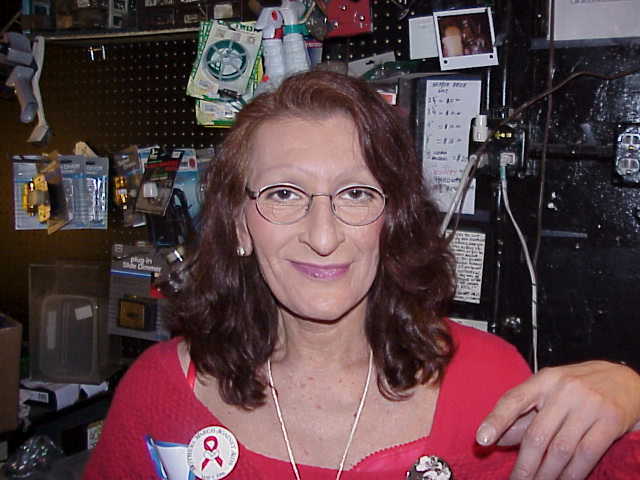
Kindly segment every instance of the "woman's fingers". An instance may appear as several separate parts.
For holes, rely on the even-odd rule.
[[[570,418],[573,405],[571,401],[548,402],[555,398],[546,399],[546,405],[540,405],[539,409],[523,434],[518,457],[511,476],[511,480],[527,480],[535,478],[543,469],[562,471],[570,460],[578,442],[588,427],[581,422],[566,422]],[[561,447],[561,450],[551,453],[554,442],[556,447]]]
[[[541,389],[539,377],[533,376],[521,384],[506,392],[498,401],[495,407],[486,417],[478,429],[476,435],[477,442],[482,445],[490,445],[500,440],[500,445],[512,445],[520,443],[521,436],[528,424],[526,420],[518,423],[521,418],[526,418],[527,414],[535,407],[539,399]],[[506,432],[509,432],[506,436],[504,444],[502,439]],[[510,431],[513,426],[515,430]]]
[[[517,480],[563,478],[584,478],[612,443],[625,432],[631,429],[640,417],[640,384],[638,375],[628,368],[607,362],[586,362],[581,364],[544,369],[520,385],[507,392],[498,402],[479,428],[476,437],[479,444],[514,445],[520,443],[519,455],[511,478]]]
[[[586,478],[599,460],[607,450],[613,441],[617,439],[619,435],[618,429],[606,420],[602,420],[595,423],[592,427],[580,441],[569,464],[566,466],[561,476],[556,478],[566,479],[569,480]]]
[[[497,445],[502,446],[507,446],[520,445],[523,437],[531,422],[537,417],[537,410],[532,410],[519,418],[506,430],[498,440]]]

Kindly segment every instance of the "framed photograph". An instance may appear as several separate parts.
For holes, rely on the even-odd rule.
[[[475,8],[433,12],[440,66],[442,70],[449,70],[498,65],[498,58],[495,43],[495,37],[491,12],[489,7]]]

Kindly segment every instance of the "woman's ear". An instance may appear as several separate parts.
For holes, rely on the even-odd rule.
[[[236,232],[238,240],[237,251],[238,256],[251,256],[253,249],[252,240],[248,229],[245,211],[243,207],[240,213],[239,217],[236,221]]]

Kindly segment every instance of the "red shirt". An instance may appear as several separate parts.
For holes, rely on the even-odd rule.
[[[509,478],[518,450],[502,448],[482,448],[475,443],[476,429],[504,392],[525,380],[530,374],[529,368],[514,347],[498,337],[452,323],[451,329],[457,351],[442,381],[430,434],[415,441],[373,452],[341,475],[343,480],[378,479],[405,479],[407,470],[423,455],[437,455],[449,463],[456,479],[492,480]],[[84,474],[84,480],[105,479],[163,479],[162,472],[154,462],[145,439],[150,436],[155,442],[170,442],[185,450],[194,434],[204,428],[222,424],[194,395],[180,366],[177,351],[178,338],[152,346],[133,364],[118,387],[99,442],[91,456]],[[589,478],[594,479],[632,479],[640,470],[640,432],[635,432],[613,446]],[[271,458],[249,450],[239,441],[238,461],[226,478],[232,480],[295,479],[289,462]],[[334,480],[337,472],[332,469],[298,465],[302,480]],[[187,474],[178,480],[190,480]]]

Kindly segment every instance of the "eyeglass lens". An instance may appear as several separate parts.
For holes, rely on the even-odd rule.
[[[356,226],[365,225],[374,221],[380,216],[385,205],[384,196],[374,188],[359,185],[346,187],[332,195],[332,209],[335,216],[345,223]],[[303,190],[290,185],[274,185],[262,190],[257,198],[257,207],[261,214],[268,220],[274,223],[285,224],[292,223],[304,217],[308,211],[313,197],[319,195],[309,195]]]

